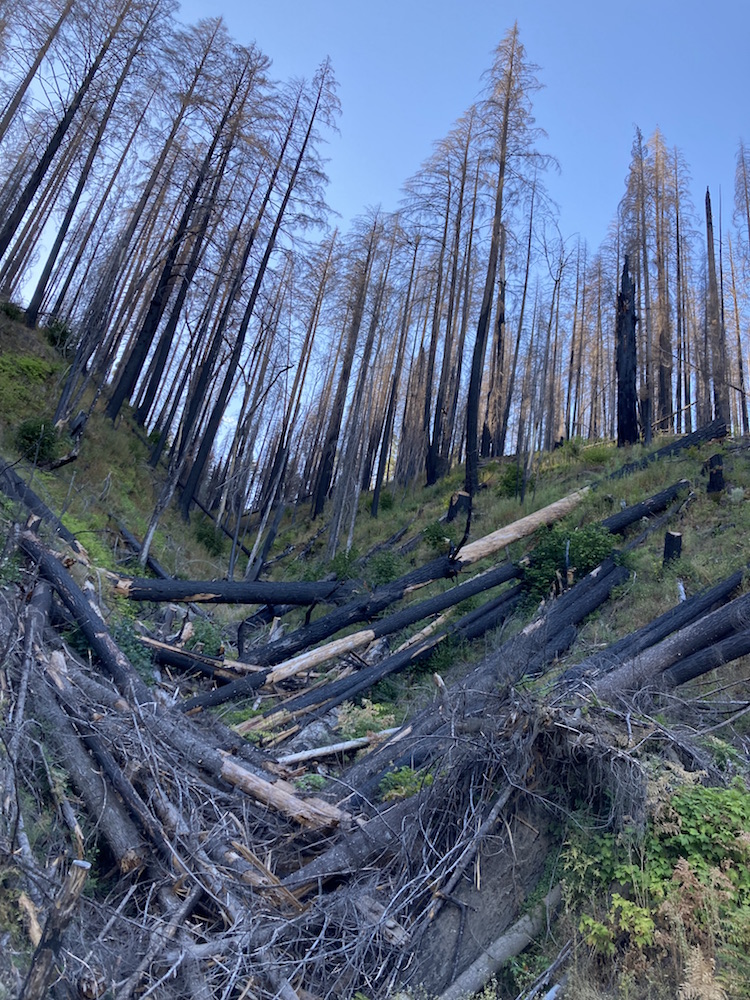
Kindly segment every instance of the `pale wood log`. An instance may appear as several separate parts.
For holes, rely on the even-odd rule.
[[[75,860],[72,864],[65,882],[55,899],[47,919],[41,939],[32,960],[31,966],[19,1000],[41,1000],[46,994],[53,971],[53,964],[62,946],[62,936],[71,919],[83,889],[91,864],[85,861]]]
[[[278,763],[286,765],[296,764],[363,748],[396,733],[400,727],[393,727],[362,737],[339,742],[331,745],[314,748],[277,757]]]
[[[285,781],[279,780],[272,783],[261,778],[238,764],[235,759],[228,755],[224,755],[220,777],[249,796],[296,821],[301,825],[313,829],[337,827],[351,818],[346,812],[318,798],[301,799],[295,794],[292,786]]]
[[[496,531],[465,545],[456,557],[462,566],[469,565],[498,552],[508,545],[532,534],[540,527],[550,524],[562,518],[575,509],[590,491],[590,487],[585,487]]]
[[[562,896],[561,886],[557,885],[547,894],[539,905],[519,919],[499,937],[485,948],[484,952],[441,994],[438,1000],[461,1000],[479,992],[493,975],[510,959],[518,955],[544,930],[560,903]]]

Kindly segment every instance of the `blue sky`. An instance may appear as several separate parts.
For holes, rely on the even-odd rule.
[[[733,194],[734,158],[740,136],[750,143],[750,58],[750,4],[745,0],[632,0],[625,4],[604,0],[515,0],[509,3],[468,0],[182,0],[180,17],[185,23],[221,13],[237,42],[255,41],[272,60],[275,77],[310,76],[326,54],[332,58],[342,104],[341,133],[328,147],[329,203],[348,221],[371,204],[396,209],[402,185],[480,92],[482,72],[490,65],[493,48],[517,19],[528,59],[539,66],[538,77],[544,88],[535,98],[536,123],[549,133],[545,150],[558,158],[562,172],[547,183],[559,207],[562,234],[580,233],[594,250],[604,238],[623,192],[635,125],[648,137],[658,124],[668,144],[683,150],[693,179],[693,198],[699,210],[709,184],[716,214],[720,187],[727,225]]]

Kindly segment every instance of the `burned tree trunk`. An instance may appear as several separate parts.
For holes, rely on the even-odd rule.
[[[636,383],[637,360],[636,343],[635,288],[629,273],[629,259],[626,253],[622,273],[621,290],[618,294],[617,303],[616,332],[617,411],[618,422],[617,439],[618,447],[635,444],[638,440],[638,429]]]

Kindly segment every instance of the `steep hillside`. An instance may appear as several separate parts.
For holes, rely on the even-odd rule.
[[[75,443],[45,439],[66,361],[54,348],[0,315],[0,427],[4,468],[0,506],[0,640],[3,646],[0,864],[0,994],[32,996],[48,948],[52,996],[392,997],[538,997],[558,982],[570,997],[748,997],[750,795],[748,789],[746,653],[750,652],[744,542],[750,530],[750,451],[743,440],[707,440],[650,462],[648,451],[572,441],[537,459],[522,503],[512,460],[485,465],[467,539],[465,515],[445,520],[461,472],[430,488],[388,489],[377,520],[362,496],[349,553],[325,560],[325,518],[311,521],[308,506],[285,510],[259,582],[226,579],[230,546],[205,515],[189,524],[167,510],[153,545],[162,572],[187,586],[141,572],[123,529],[142,539],[164,472],[148,465],[148,446],[124,415],[115,428],[94,409],[73,460],[50,469]],[[28,500],[12,499],[17,474],[50,512],[29,522]],[[664,565],[665,531],[681,538],[681,556]],[[71,896],[68,916],[56,918],[66,885]],[[248,549],[259,525],[242,522]]]

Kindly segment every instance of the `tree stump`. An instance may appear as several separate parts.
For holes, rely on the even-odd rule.
[[[461,513],[468,513],[471,505],[471,497],[466,491],[458,491],[452,495],[447,516],[447,521],[452,522]]]
[[[723,492],[725,485],[723,473],[723,456],[719,454],[715,454],[708,459],[709,482],[707,488],[707,493],[719,493]]]
[[[672,561],[680,558],[681,554],[682,541],[682,537],[681,533],[672,531],[667,531],[665,535],[664,545],[663,566],[665,567]]]

